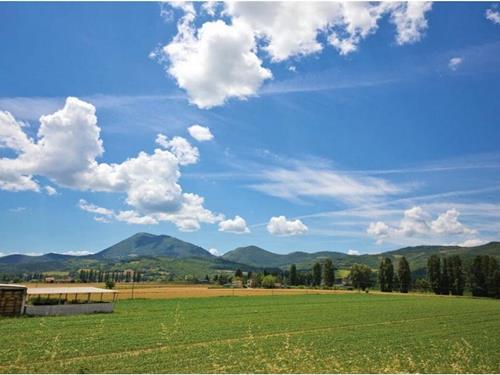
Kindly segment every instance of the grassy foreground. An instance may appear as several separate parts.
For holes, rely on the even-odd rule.
[[[201,373],[217,372],[314,373],[321,372],[374,373],[383,372],[500,373],[500,300],[430,296],[370,295],[353,293],[336,295],[267,296],[255,297],[220,297],[193,299],[118,301],[116,313],[43,318],[0,318],[0,373],[24,372],[61,373],[95,372],[144,373],[150,372]]]

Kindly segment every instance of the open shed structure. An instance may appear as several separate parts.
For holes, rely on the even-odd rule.
[[[24,312],[27,315],[45,316],[50,315],[66,315],[88,313],[112,313],[117,292],[113,290],[104,289],[92,287],[55,287],[53,288],[28,288]]]
[[[14,316],[22,314],[24,309],[26,298],[27,287],[22,285],[10,284],[0,284],[0,316]]]

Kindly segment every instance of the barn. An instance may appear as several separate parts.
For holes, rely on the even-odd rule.
[[[27,292],[27,287],[21,285],[11,284],[0,284],[0,316],[13,316],[20,315],[24,312],[24,308],[26,300]]]

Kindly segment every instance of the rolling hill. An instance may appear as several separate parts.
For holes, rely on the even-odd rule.
[[[241,247],[228,252],[221,257],[214,256],[203,248],[167,235],[155,235],[147,233],[138,233],[95,254],[84,256],[75,256],[51,253],[40,256],[32,256],[17,254],[0,257],[0,273],[9,274],[18,274],[28,272],[74,272],[82,268],[91,268],[105,270],[118,270],[130,268],[158,274],[166,272],[177,276],[188,275],[202,277],[206,274],[210,275],[223,271],[233,271],[239,268],[245,271],[257,271],[265,269],[286,269],[292,264],[296,264],[299,270],[310,270],[315,262],[331,257],[337,269],[348,269],[355,263],[362,263],[376,269],[383,257],[389,257],[395,262],[401,255],[406,257],[414,274],[424,275],[428,256],[435,254],[442,256],[458,254],[468,263],[476,255],[493,255],[500,261],[500,242],[493,242],[475,247],[443,246],[424,246],[408,247],[379,254],[349,255],[344,253],[327,251],[314,253],[294,252],[287,254],[279,254],[254,246]]]
[[[355,263],[359,263],[366,264],[373,268],[377,268],[380,262],[383,257],[389,257],[393,262],[404,255],[409,262],[412,270],[416,271],[425,268],[429,256],[435,254],[440,256],[459,255],[465,259],[466,261],[477,255],[491,255],[497,257],[500,261],[500,242],[491,242],[487,244],[475,247],[443,246],[424,246],[408,247],[396,250],[378,254],[350,255],[338,252],[318,252],[314,253],[296,252],[285,254],[277,254],[255,246],[241,247],[224,254],[223,258],[234,262],[243,263],[257,267],[270,267],[287,268],[292,264],[296,264],[298,269],[310,269],[315,262],[330,258],[334,263],[337,268],[349,268]]]
[[[167,235],[155,235],[147,233],[138,233],[122,241],[95,254],[91,257],[95,259],[100,259],[117,260],[145,256],[154,257],[159,256],[177,258],[188,258],[195,257],[211,259],[213,255],[203,248]]]
[[[206,274],[212,275],[224,271],[235,271],[238,267],[244,271],[260,270],[260,268],[216,257],[203,248],[167,235],[155,235],[147,233],[138,233],[126,239],[95,254],[84,256],[78,256],[50,253],[39,256],[31,256],[20,254],[16,254],[0,257],[0,274],[16,275],[24,273],[45,272],[75,272],[82,268],[91,268],[106,271],[122,270],[131,268],[150,274],[158,275],[166,273],[180,277],[188,274],[202,279]]]

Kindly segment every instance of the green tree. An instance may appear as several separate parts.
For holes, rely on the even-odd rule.
[[[500,270],[496,270],[494,273],[494,281],[495,293],[494,297],[498,299],[500,298]]]
[[[473,296],[489,296],[493,297],[496,296],[497,283],[496,280],[496,274],[498,271],[498,265],[495,258],[487,255],[482,256],[478,255],[473,260],[470,270],[470,282]]]
[[[319,286],[321,283],[322,275],[322,271],[321,264],[318,262],[317,262],[313,265],[312,274],[312,285],[315,286]]]
[[[354,288],[364,290],[372,285],[372,270],[367,265],[361,264],[353,264],[350,271],[349,278],[351,281]]]
[[[239,269],[236,269],[235,273],[235,277],[240,278],[244,277],[243,276],[243,274],[241,270],[242,269],[237,268]]]
[[[106,279],[105,285],[106,289],[113,289],[115,286],[115,282],[113,280],[109,279],[107,281]]]
[[[407,293],[410,288],[411,284],[411,272],[409,264],[405,257],[404,256],[399,259],[398,266],[398,273],[397,271],[399,282],[399,289],[401,293]]]
[[[470,274],[471,289],[474,296],[484,296],[495,297],[499,295],[500,282],[498,274],[499,273],[498,264],[495,258],[491,256],[485,255],[483,256],[476,256],[472,264]]]
[[[290,283],[290,285],[294,285],[292,286],[298,285],[297,269],[295,264],[292,264],[290,267],[289,277]]]
[[[420,278],[415,280],[415,289],[416,289],[423,292],[427,292],[431,290],[431,288],[430,284],[428,280],[424,278]]]
[[[392,292],[393,287],[394,269],[391,259],[386,257],[381,261],[379,269],[379,273],[378,278],[379,276],[380,290],[383,292]]]
[[[447,295],[449,295],[450,291],[450,283],[451,269],[450,264],[447,257],[444,257],[442,261],[441,279],[440,282],[440,294]]]
[[[436,294],[440,294],[441,290],[441,268],[440,263],[441,265],[440,258],[436,255],[431,255],[428,260],[427,272],[428,278],[429,283],[432,290]]]
[[[448,266],[449,270],[448,274],[450,291],[452,295],[463,295],[464,288],[465,284],[464,274],[462,266],[462,262],[460,256],[455,255],[448,258]]]
[[[335,278],[334,274],[334,270],[333,263],[331,259],[326,259],[326,260],[323,267],[323,285],[327,286],[328,287],[332,287],[334,283],[334,278]]]
[[[269,289],[274,288],[274,286],[276,282],[276,277],[272,275],[267,275],[263,277],[261,284],[263,288],[265,288]]]
[[[498,285],[496,281],[496,274],[498,271],[498,264],[496,260],[493,256],[488,256],[489,259],[488,266],[485,271],[486,275],[486,281],[487,295],[490,297],[495,297],[497,294]]]

